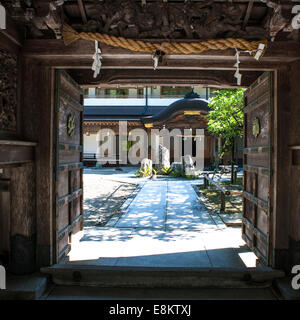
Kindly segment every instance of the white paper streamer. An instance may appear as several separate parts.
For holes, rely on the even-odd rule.
[[[154,69],[155,71],[158,67],[159,57],[155,52],[152,56],[152,57],[154,64]]]
[[[241,83],[242,75],[240,74],[239,69],[240,59],[239,61],[240,52],[237,48],[236,50],[236,52],[235,59],[236,57],[236,62],[234,66],[236,68],[236,72],[235,72],[234,76],[237,80],[237,85],[239,85],[240,87]]]
[[[102,59],[101,54],[102,53],[98,46],[98,41],[95,41],[95,54],[93,55],[93,59],[94,61],[92,67],[93,72],[94,70],[94,78],[95,78],[99,75],[101,68],[102,64],[101,59]]]
[[[234,65],[234,67],[236,70],[234,76],[237,80],[237,85],[239,85],[240,87],[241,83],[242,75],[241,75],[239,67],[240,63],[239,57],[241,52],[248,53],[251,55],[251,54],[255,52],[255,54],[254,59],[259,60],[265,48],[265,44],[261,43],[260,43],[257,49],[249,51],[250,50],[241,51],[236,48],[235,47],[236,53],[235,57],[237,61],[236,62]]]

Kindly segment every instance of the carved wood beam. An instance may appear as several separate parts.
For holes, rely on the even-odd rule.
[[[126,70],[114,70],[108,69],[102,70],[100,76],[93,78],[93,73],[89,70],[82,70],[69,70],[71,76],[81,85],[87,88],[94,87],[114,87],[117,85],[129,86],[127,85],[182,85],[199,85],[217,87],[236,87],[236,80],[234,77],[234,71],[200,70],[202,71],[196,70],[145,70],[146,69],[134,70],[130,69]],[[247,87],[257,79],[261,72],[243,72],[242,86]]]
[[[50,9],[48,14],[44,19],[45,22],[50,29],[52,29],[55,34],[56,38],[57,39],[61,39],[62,37],[61,29],[63,24],[61,15],[60,14],[58,11],[58,7],[62,6],[64,2],[64,0],[60,0],[51,2],[50,1],[49,8]]]
[[[49,28],[54,32],[56,39],[61,39],[62,37],[61,29],[63,24],[63,16],[62,5],[64,4],[64,0],[59,0],[55,1],[46,1],[38,3],[36,10],[36,14],[33,18],[33,23],[38,29],[43,30]]]

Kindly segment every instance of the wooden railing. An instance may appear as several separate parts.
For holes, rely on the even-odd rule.
[[[117,166],[118,165],[123,162],[125,161],[121,159],[120,158],[119,154],[112,155],[109,157],[101,157],[101,158],[95,153],[84,153],[83,156],[83,161],[90,161],[99,162],[103,161],[108,162],[116,162]]]
[[[97,158],[96,153],[84,153],[83,155],[83,159],[86,161],[90,160],[91,161],[97,161]]]
[[[220,211],[225,212],[226,206],[226,196],[235,195],[239,195],[243,194],[243,191],[232,190],[228,190],[223,186],[222,186],[217,182],[211,178],[209,178],[208,174],[204,174],[203,176],[204,180],[204,188],[208,188],[210,183],[211,184],[214,185],[219,192],[220,190],[221,200],[220,207]]]

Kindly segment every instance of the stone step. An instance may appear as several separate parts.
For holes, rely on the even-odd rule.
[[[189,268],[135,267],[112,267],[85,265],[71,265],[66,264],[62,265],[55,265],[51,267],[46,267],[41,269],[42,273],[50,275],[54,283],[58,285],[73,285],[88,286],[111,287],[158,288],[255,288],[263,288],[270,287],[274,279],[281,278],[285,276],[284,272],[267,268],[240,269],[208,268]]]
[[[226,289],[220,288],[104,288],[88,286],[70,286],[55,285],[40,299],[47,300],[118,300],[116,301],[125,300],[177,300],[181,301],[188,300],[268,300],[277,300],[278,298],[271,288],[224,288]]]
[[[287,300],[300,300],[300,289],[294,289],[292,286],[292,279],[291,277],[287,277],[283,279],[282,278],[278,279],[275,280],[274,286],[282,298],[282,299]]]
[[[47,288],[48,282],[48,277],[44,275],[36,274],[26,275],[22,276],[16,275],[12,275],[8,274],[6,281],[6,290],[0,290],[0,300],[38,300],[43,294]]]

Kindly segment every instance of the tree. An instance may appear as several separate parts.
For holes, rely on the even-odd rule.
[[[208,121],[208,131],[214,136],[222,138],[222,146],[218,156],[221,160],[223,157],[225,152],[231,150],[232,159],[231,164],[232,164],[231,173],[231,181],[233,182],[234,177],[233,173],[234,163],[234,144],[236,137],[243,137],[243,114],[244,100],[243,98],[245,89],[226,89],[222,90],[215,91],[216,95],[210,100],[209,105],[210,111],[207,117]]]

